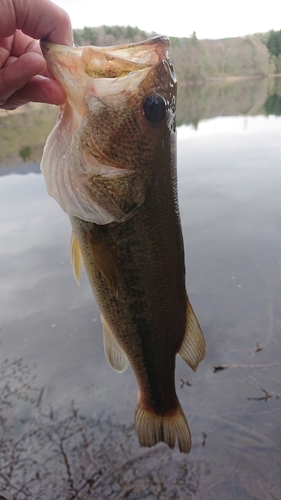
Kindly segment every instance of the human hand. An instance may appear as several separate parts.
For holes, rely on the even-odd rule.
[[[45,38],[54,43],[71,46],[73,42],[71,24],[67,13],[49,0],[31,0],[27,1],[17,0],[1,0],[0,35],[0,108],[9,109],[14,109],[28,102],[41,102],[59,105],[66,101],[66,96],[59,83],[54,80],[48,70],[40,48],[39,39]]]

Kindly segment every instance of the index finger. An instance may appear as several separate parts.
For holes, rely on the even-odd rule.
[[[4,38],[11,35],[18,29],[31,37],[36,39],[45,38],[54,43],[65,45],[73,46],[73,38],[70,19],[67,13],[62,9],[49,0],[31,0],[27,1],[23,0],[1,0],[1,6],[0,29],[0,38]]]

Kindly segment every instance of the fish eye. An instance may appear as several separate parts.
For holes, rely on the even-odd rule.
[[[143,103],[143,107],[144,113],[147,119],[150,121],[155,123],[160,121],[164,119],[166,115],[166,103],[164,99],[161,95],[157,94],[149,94],[145,99]]]

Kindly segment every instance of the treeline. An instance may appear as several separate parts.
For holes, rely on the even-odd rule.
[[[201,81],[223,79],[230,77],[245,76],[249,77],[256,76],[265,76],[276,71],[270,59],[269,52],[267,48],[259,36],[252,36],[222,39],[220,40],[198,40],[194,35],[190,38],[179,39],[175,38],[171,38],[171,58],[175,66],[177,75],[178,81],[183,84],[188,81]]]
[[[277,57],[281,54],[281,30],[277,31],[271,30],[267,35],[265,42],[266,45],[271,54]]]
[[[266,34],[265,39],[264,41],[270,53],[272,63],[275,67],[277,73],[281,73],[281,30],[277,31],[272,30]]]
[[[82,30],[73,30],[75,44],[80,45],[92,45],[103,46],[119,44],[129,42],[137,42],[145,39],[151,36],[155,36],[156,33],[149,34],[146,32],[136,27],[126,26],[127,27],[117,26],[107,26],[106,25],[99,27],[86,27]]]
[[[171,43],[170,57],[175,67],[179,84],[184,85],[188,82],[193,82],[221,79],[232,77],[243,77],[264,76],[281,72],[281,31],[273,31],[263,34],[258,34],[250,36],[215,40],[198,40],[195,31],[190,37],[182,38],[170,37]],[[136,27],[103,26],[94,28],[86,27],[82,30],[74,30],[74,40],[77,45],[97,45],[102,46],[130,42],[136,42],[155,35],[157,33],[147,33]]]

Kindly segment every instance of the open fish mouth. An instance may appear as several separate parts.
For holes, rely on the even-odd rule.
[[[168,57],[169,39],[161,35],[148,40],[134,44],[127,44],[108,47],[96,47],[92,46],[78,47],[70,47],[58,45],[42,40],[41,45],[43,54],[54,77],[61,83],[67,94],[69,103],[81,115],[85,109],[85,105],[91,96],[101,99],[122,93],[122,105],[129,98],[132,92],[137,91],[139,86],[152,68]]]
[[[41,41],[41,47],[49,68],[55,79],[60,82],[67,95],[67,103],[61,108],[56,125],[47,140],[41,164],[48,192],[60,205],[63,210],[69,215],[100,224],[127,221],[144,202],[152,180],[151,169],[147,168],[151,160],[151,155],[156,154],[161,135],[157,130],[158,122],[173,121],[172,98],[176,81],[168,58],[169,38],[160,36],[135,44],[128,44],[109,47],[69,47],[53,44],[47,41]],[[161,105],[157,111],[158,102],[153,97],[144,110],[144,99],[156,95]],[[146,118],[147,113],[153,115]]]

